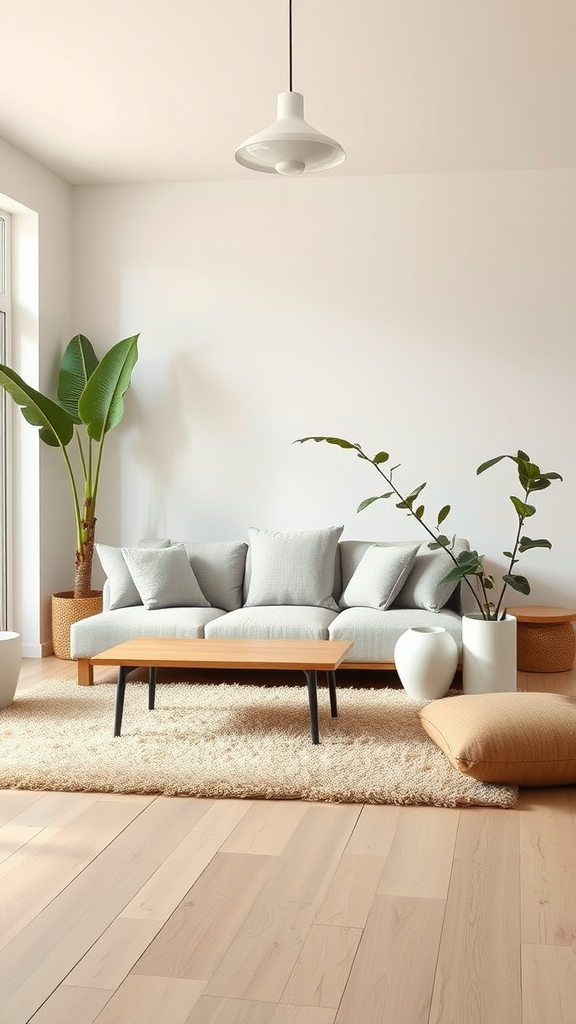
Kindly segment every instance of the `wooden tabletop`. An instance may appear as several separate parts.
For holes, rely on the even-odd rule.
[[[222,640],[144,637],[139,637],[127,641],[94,656],[90,659],[90,664],[98,666],[106,665],[144,667],[164,667],[286,669],[333,671],[337,668],[353,645],[351,641],[323,641],[226,639]]]
[[[550,606],[519,606],[517,607],[507,607],[507,613],[517,618],[518,622],[545,624],[562,623],[576,620],[576,611],[567,608]]]

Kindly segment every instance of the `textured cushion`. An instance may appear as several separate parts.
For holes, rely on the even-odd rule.
[[[305,606],[254,606],[242,608],[226,614],[206,625],[205,637],[211,639],[258,639],[281,640],[327,640],[329,623],[336,617],[336,613],[324,608]]]
[[[342,608],[357,607],[367,607],[385,610],[390,606],[400,590],[411,569],[419,549],[418,543],[404,546],[385,546],[373,545],[368,548],[351,578],[342,595],[339,603]]]
[[[456,588],[457,582],[441,583],[442,579],[448,574],[453,567],[451,560],[444,550],[431,551],[426,542],[420,546],[411,570],[395,602],[398,607],[410,607],[433,611],[437,611],[445,606]],[[453,552],[456,556],[463,550],[469,550],[469,543],[462,538],[456,538]]]
[[[313,606],[337,610],[337,605],[332,594],[334,586],[335,563],[339,539],[344,526],[338,526],[325,529],[287,532],[269,531],[249,527],[250,559],[250,579],[245,606],[282,605]]]
[[[111,610],[142,604],[141,598],[132,578],[121,548],[97,543],[96,548],[97,553],[108,582],[108,589],[107,608]],[[167,538],[162,540],[140,541],[137,547],[169,548],[170,542]]]
[[[328,639],[342,641],[350,640],[355,644],[344,660],[359,663],[381,662],[394,668],[394,649],[399,638],[407,629],[425,626],[446,628],[461,649],[461,619],[459,614],[450,609],[444,609],[437,613],[427,612],[417,609],[399,609],[393,606],[383,614],[379,609],[360,607],[355,607],[340,611],[333,619],[328,628]]]
[[[213,619],[226,617],[226,613],[219,609],[190,607],[184,608],[168,608],[155,610],[153,615],[140,603],[135,607],[129,607],[113,611],[107,611],[91,616],[72,624],[70,632],[71,641],[71,654],[73,659],[84,659],[130,639],[147,636],[204,639],[206,625]]]
[[[164,549],[134,548],[123,548],[122,552],[143,603],[148,610],[171,607],[208,607],[209,603],[201,590],[188,558],[184,545],[173,545]]]
[[[481,781],[529,786],[552,786],[576,783],[576,698],[554,693],[501,692],[496,693],[454,696],[431,702],[419,712],[423,728],[459,771]]]
[[[240,608],[243,602],[243,585],[248,545],[242,541],[185,541],[181,542],[173,541],[173,543],[184,543],[189,560],[203,593],[212,606],[230,611]]]

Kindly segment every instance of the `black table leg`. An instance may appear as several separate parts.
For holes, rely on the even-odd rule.
[[[335,671],[327,671],[329,689],[330,699],[331,717],[337,717],[338,712],[337,707],[336,680],[336,675]]]
[[[129,666],[120,666],[118,672],[118,677],[116,693],[115,719],[114,726],[114,737],[121,736],[121,730],[126,684],[126,679],[128,674],[131,669]]]
[[[148,699],[148,710],[154,710],[155,706],[155,699],[156,681],[157,667],[150,667],[149,670]]]
[[[305,670],[305,675],[307,680],[309,704],[310,719],[312,742],[314,744],[319,744],[318,704],[317,703],[317,675],[316,670]]]

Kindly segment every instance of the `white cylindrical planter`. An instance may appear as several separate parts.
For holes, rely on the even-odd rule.
[[[517,690],[517,621],[515,617],[507,615],[503,620],[485,620],[478,612],[462,616],[462,674],[464,694],[472,694],[511,691]]]
[[[8,707],[13,701],[21,666],[21,637],[19,633],[13,632],[0,631],[0,709]]]
[[[415,700],[433,700],[444,696],[448,690],[456,672],[458,661],[458,647],[453,637],[443,627],[412,627],[402,634],[395,645],[394,658],[396,669],[403,686],[410,697]]]

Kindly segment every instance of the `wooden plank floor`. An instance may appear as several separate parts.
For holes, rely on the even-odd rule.
[[[576,1020],[576,793],[572,787],[522,790],[516,809],[399,807],[84,794],[0,791],[0,1020],[2,1024],[293,1024],[570,1024]],[[67,678],[75,685],[75,664],[49,659],[24,661],[19,686],[35,686],[42,678]],[[519,674],[519,688],[576,694],[575,670],[554,676]],[[96,682],[113,681],[114,670],[99,669]]]

